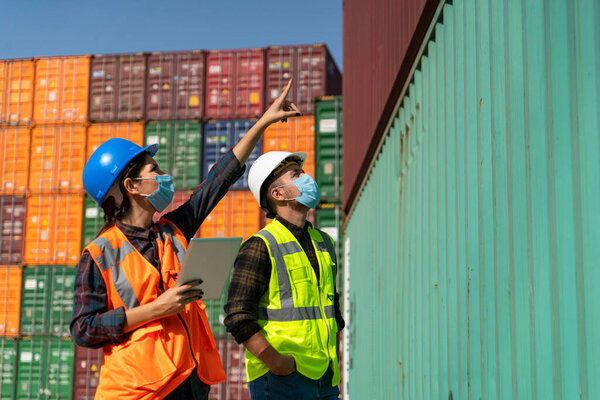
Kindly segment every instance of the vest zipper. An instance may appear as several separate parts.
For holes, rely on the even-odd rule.
[[[196,367],[198,366],[198,362],[196,358],[195,357],[191,343],[190,334],[187,325],[179,313],[178,312],[177,316],[182,323],[186,331],[187,335],[188,343],[192,357],[195,363]]]
[[[329,350],[330,332],[326,316],[323,305],[322,304],[321,295],[320,284],[318,281],[318,285],[319,301],[322,314],[323,320],[325,323],[327,331],[327,340],[326,347],[329,360],[330,361],[332,361],[331,355]]]

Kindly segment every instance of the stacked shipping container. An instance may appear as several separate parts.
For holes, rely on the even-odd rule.
[[[160,144],[161,148],[156,158],[162,168],[173,176],[177,192],[166,213],[186,201],[217,160],[238,142],[292,77],[296,81],[290,97],[306,115],[271,126],[246,163],[246,172],[206,219],[196,237],[242,236],[246,238],[264,226],[265,218],[248,189],[247,172],[253,161],[265,150],[307,151],[306,172],[315,175],[315,133],[312,98],[327,94],[339,94],[341,86],[340,75],[324,45],[260,49],[172,52],[38,58],[26,60],[0,60],[0,227],[2,234],[0,247],[0,399],[24,399],[29,397],[92,399],[97,385],[102,356],[101,351],[79,348],[70,341],[68,326],[70,321],[76,267],[82,248],[94,239],[103,222],[103,212],[84,191],[81,176],[86,160],[101,143],[112,137],[126,138],[139,145]],[[207,310],[230,382],[213,387],[211,399],[248,398],[242,350],[226,333],[223,325],[225,292],[220,300],[207,301]]]

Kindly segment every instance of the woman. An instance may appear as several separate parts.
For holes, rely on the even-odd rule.
[[[80,259],[75,286],[73,318],[70,327],[74,341],[82,347],[103,348],[104,358],[95,399],[208,399],[209,385],[224,381],[226,377],[201,301],[202,291],[195,288],[201,281],[174,287],[187,245],[205,218],[244,171],[244,164],[264,131],[271,123],[301,114],[295,105],[285,100],[291,86],[291,79],[281,95],[232,150],[225,154],[211,170],[206,180],[199,185],[186,203],[153,223],[154,212],[162,212],[171,201],[174,191],[171,177],[165,174],[152,158],[158,149],[157,144],[143,148],[123,139],[111,139],[102,144],[89,159],[83,171],[83,182],[87,192],[104,210],[105,222],[96,239],[86,246]]]

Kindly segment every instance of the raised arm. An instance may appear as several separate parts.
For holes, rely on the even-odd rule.
[[[233,148],[233,152],[240,163],[243,166],[262,135],[268,126],[275,122],[281,120],[285,122],[288,117],[301,116],[302,114],[296,105],[286,99],[292,84],[291,78],[287,85],[281,94],[265,112],[261,117]]]

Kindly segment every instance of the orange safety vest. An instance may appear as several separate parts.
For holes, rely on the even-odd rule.
[[[126,342],[116,345],[107,345],[103,348],[104,356],[100,372],[100,378],[95,399],[162,399],[182,383],[195,369],[200,380],[208,384],[224,382],[226,377],[202,301],[197,301],[189,304],[178,314],[153,321],[133,331]],[[164,290],[174,287],[188,244],[184,234],[171,222],[162,219],[154,225],[161,268],[161,273],[136,250],[116,225],[110,228],[86,247],[101,272],[106,285],[109,311],[123,306],[125,310],[154,301],[160,293],[160,281],[162,280]]]

